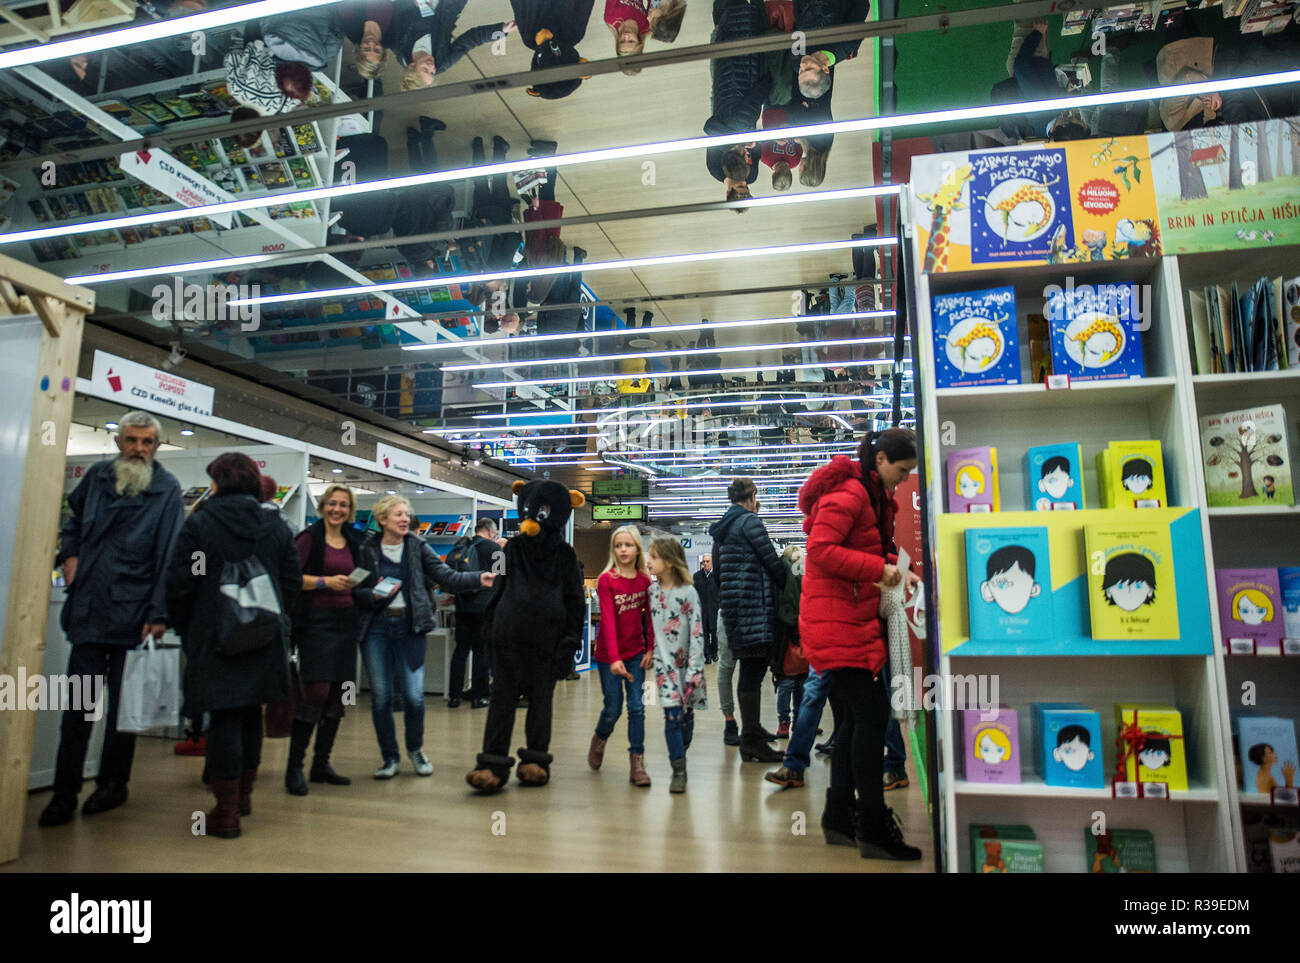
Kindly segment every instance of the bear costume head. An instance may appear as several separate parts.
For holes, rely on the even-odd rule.
[[[513,483],[512,490],[516,496],[521,535],[532,538],[544,533],[554,535],[562,534],[573,509],[586,503],[582,492],[568,489],[558,482],[542,480],[525,481],[519,480]]]

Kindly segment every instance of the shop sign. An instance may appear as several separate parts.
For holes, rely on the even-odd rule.
[[[169,372],[156,369],[98,350],[94,354],[91,382],[92,392],[98,396],[120,402],[127,408],[145,410],[182,419],[197,415],[209,417],[213,415],[214,388],[178,376]]]
[[[384,474],[407,478],[424,483],[431,479],[431,460],[382,443],[376,443],[376,468]]]
[[[593,520],[643,520],[645,516],[645,505],[595,505],[592,510]]]
[[[187,207],[199,207],[234,201],[235,197],[165,152],[157,149],[149,149],[124,153],[119,160],[121,170]],[[203,215],[223,228],[231,228],[233,214]]]

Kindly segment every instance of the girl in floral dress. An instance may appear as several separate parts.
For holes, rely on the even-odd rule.
[[[685,793],[687,779],[685,754],[693,735],[695,708],[706,708],[705,692],[703,627],[699,601],[680,541],[670,538],[658,538],[652,542],[647,558],[647,571],[658,580],[650,593],[650,609],[654,638],[654,664],[658,694],[665,715],[665,735],[672,771],[669,792]]]

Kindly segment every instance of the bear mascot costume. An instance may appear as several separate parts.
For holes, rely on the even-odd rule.
[[[554,683],[568,675],[580,643],[586,612],[584,587],[576,551],[564,540],[564,530],[573,508],[585,503],[583,494],[551,481],[514,482],[521,532],[506,543],[503,573],[498,571],[486,612],[486,636],[490,643],[493,683],[482,748],[474,770],[467,774],[467,783],[481,793],[495,793],[507,783],[513,760],[509,753],[516,708],[521,694],[529,698],[525,727],[526,747],[518,749],[518,778],[523,785],[540,786],[548,783]]]

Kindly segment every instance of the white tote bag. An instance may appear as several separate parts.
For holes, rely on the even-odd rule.
[[[173,727],[179,724],[180,682],[180,647],[157,647],[151,635],[144,646],[127,652],[125,661],[117,719],[118,731],[142,733],[161,727]]]

